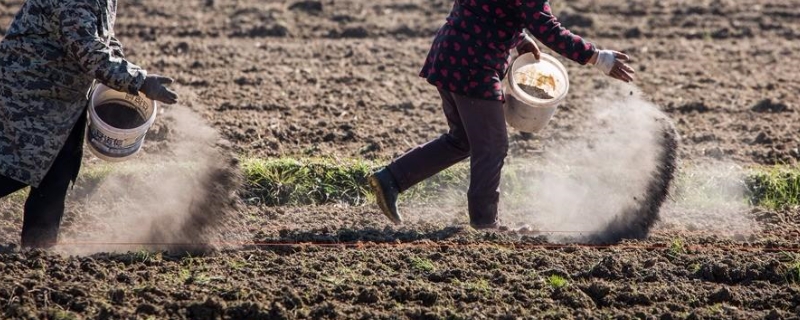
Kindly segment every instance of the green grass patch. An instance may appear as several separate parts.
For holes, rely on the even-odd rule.
[[[775,167],[758,170],[754,170],[749,176],[746,181],[750,195],[751,203],[773,209],[800,205],[800,167],[777,166]]]
[[[285,158],[269,159],[249,158],[242,161],[242,169],[247,181],[245,197],[266,205],[314,205],[330,203],[343,203],[353,205],[362,205],[372,202],[374,198],[367,183],[368,176],[382,167],[383,164],[365,160],[345,160],[325,158],[313,158],[303,159]],[[461,198],[466,191],[469,180],[469,165],[465,162],[456,165],[422,182],[400,195],[400,201],[411,201],[422,204],[434,201],[440,202],[455,197]],[[504,190],[519,191],[522,184],[514,174],[514,167],[504,171]]]
[[[740,207],[748,205],[747,188],[746,180],[747,174],[745,169],[735,165],[723,166],[716,166],[707,165],[699,167],[691,167],[683,169],[676,177],[674,183],[677,187],[670,196],[682,206],[699,210],[720,208],[720,206]]]
[[[291,158],[269,159],[250,158],[243,161],[243,170],[248,182],[246,194],[268,205],[299,205],[333,203],[344,203],[354,205],[370,203],[374,198],[366,182],[367,176],[385,164],[371,161],[327,159],[295,159]],[[709,175],[699,170],[689,170],[675,178],[675,195],[681,203],[701,208],[705,205],[717,205],[721,203],[736,203],[757,205],[771,209],[800,206],[800,167],[756,167],[746,171],[743,177],[741,172],[733,172],[728,177],[724,171]],[[462,202],[469,184],[469,163],[465,161],[445,170],[429,179],[425,180],[401,195],[400,201],[420,204],[437,203],[452,201]],[[506,206],[524,205],[531,194],[536,194],[536,179],[530,178],[541,174],[538,167],[528,163],[516,164],[510,161],[502,172],[501,189]],[[566,168],[561,172],[548,172],[548,174],[569,176],[575,174]]]
[[[185,284],[192,276],[192,273],[190,269],[186,268],[181,268],[176,277],[177,282],[181,284]]]
[[[686,253],[685,243],[683,239],[680,238],[676,238],[671,241],[670,246],[668,250],[668,255],[672,257],[676,257]]]
[[[246,182],[239,194],[250,203],[272,206],[287,205],[316,205],[334,203],[354,205],[364,205],[375,201],[366,180],[370,174],[387,163],[355,159],[315,158],[245,158],[240,163]],[[784,166],[757,167],[728,174],[725,168],[711,175],[702,170],[685,170],[675,179],[676,191],[673,196],[677,201],[695,208],[702,208],[704,204],[734,203],[751,204],[771,209],[800,206],[800,167]],[[464,161],[420,183],[401,195],[400,201],[424,205],[435,203],[463,203],[469,183],[469,163]],[[194,166],[191,162],[178,164],[146,165],[131,161],[117,164],[100,162],[87,164],[82,170],[76,189],[90,189],[112,176],[157,175],[160,170],[180,170],[192,175]],[[531,177],[541,175],[541,168],[526,161],[515,163],[512,158],[505,167],[502,174],[501,187],[504,204],[512,208],[524,204],[540,188]],[[24,190],[2,200],[12,203],[23,203],[27,195]],[[570,176],[574,174],[567,168],[560,172],[549,172],[546,174]],[[734,192],[719,192],[724,189],[741,190]]]
[[[249,158],[242,161],[242,168],[248,184],[246,188],[245,197],[266,205],[314,205],[330,203],[343,203],[353,205],[362,205],[373,202],[374,197],[367,183],[367,177],[386,164],[364,160],[341,160],[322,158],[295,159],[291,158],[267,159]],[[400,196],[399,202],[410,202],[422,204],[452,200],[462,201],[469,185],[469,162],[462,162],[451,167],[405,191]],[[523,172],[528,173],[520,167],[506,166],[503,175],[501,188],[504,198],[510,203],[518,199],[524,199],[533,186],[523,179]]]
[[[411,260],[411,264],[414,269],[422,271],[429,272],[433,271],[436,269],[434,264],[431,260],[423,258],[415,257],[413,257],[409,260]]]
[[[788,283],[796,284],[800,283],[800,254],[794,253],[784,252],[780,259],[785,269],[784,275]]]
[[[565,287],[568,283],[568,280],[561,276],[557,275],[551,275],[546,280],[548,285],[553,288],[556,289]]]
[[[248,267],[251,265],[246,261],[233,258],[230,258],[226,260],[226,265],[227,263],[228,267],[234,270],[240,270],[244,268]]]
[[[478,279],[474,281],[465,282],[461,283],[462,282],[456,282],[464,288],[469,291],[476,292],[484,294],[489,293],[491,289],[490,282],[485,279]]]
[[[75,314],[68,311],[57,309],[51,308],[47,313],[47,317],[48,319],[59,320],[76,320],[80,318]]]
[[[345,203],[355,205],[365,204],[370,198],[367,182],[367,178],[375,166],[372,162],[353,160],[319,159],[293,159],[289,158],[267,159],[248,158],[242,161],[242,169],[247,181],[247,187],[246,196],[250,199],[257,199],[264,205],[309,205],[329,203]]]

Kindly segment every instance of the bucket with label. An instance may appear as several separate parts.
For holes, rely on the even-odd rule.
[[[109,161],[117,162],[127,160],[139,152],[143,144],[146,133],[155,121],[157,108],[156,102],[141,95],[133,95],[129,93],[114,90],[100,83],[93,91],[89,107],[89,119],[86,140],[90,150],[99,158]]]
[[[543,129],[551,119],[558,107],[566,97],[569,90],[569,81],[566,69],[557,59],[550,55],[541,52],[541,57],[538,61],[532,53],[526,53],[514,60],[504,80],[505,94],[506,99],[504,107],[506,121],[509,125],[522,132],[534,133]]]

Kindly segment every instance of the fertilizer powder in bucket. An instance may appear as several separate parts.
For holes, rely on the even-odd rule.
[[[518,85],[524,92],[536,98],[547,100],[554,98],[556,89],[556,81],[553,75],[542,73],[532,65],[521,68],[515,74],[515,78],[517,79]]]
[[[146,133],[154,122],[157,114],[157,103],[142,96],[114,90],[101,84],[93,91],[88,112],[89,116],[87,139],[90,150],[101,159],[116,162],[128,159],[139,152],[143,143]]]
[[[101,120],[112,127],[120,129],[131,129],[136,128],[145,124],[147,120],[135,109],[127,105],[115,103],[105,103],[107,104],[102,104],[95,107],[95,111]]]

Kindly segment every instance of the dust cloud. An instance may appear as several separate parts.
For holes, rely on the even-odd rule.
[[[162,142],[158,152],[146,153],[120,164],[109,164],[109,175],[79,200],[85,205],[80,214],[82,218],[76,232],[63,236],[59,250],[72,254],[90,254],[98,252],[122,252],[144,250],[193,251],[224,248],[249,239],[243,223],[235,217],[238,198],[236,192],[243,181],[235,159],[219,148],[217,132],[204,123],[203,119],[186,107],[176,106],[169,109],[159,121],[166,125],[169,138]],[[145,144],[156,144],[159,142],[146,140]]]
[[[678,134],[671,121],[657,106],[644,98],[638,88],[630,85],[616,85],[603,92],[588,106],[590,114],[580,126],[586,128],[581,137],[546,151],[541,158],[509,158],[504,170],[500,217],[501,223],[513,229],[526,228],[555,242],[615,243],[625,239],[644,239],[654,230],[683,233],[697,232],[702,234],[740,238],[756,231],[757,227],[748,214],[752,208],[747,202],[746,170],[732,163],[720,162],[678,163]],[[413,208],[428,208],[424,210],[412,210],[411,218],[419,222],[439,224],[460,224],[467,218],[464,197],[468,187],[464,185],[455,188],[449,187],[438,192],[435,203],[407,203]]]
[[[736,239],[751,235],[759,231],[760,227],[750,215],[753,207],[748,200],[750,195],[746,182],[748,172],[746,168],[732,162],[724,161],[714,161],[712,162],[697,162],[685,163],[681,166],[671,200],[663,207],[661,228],[670,230],[680,233],[694,232]]]
[[[529,188],[528,195],[505,200],[505,220],[510,224],[527,225],[547,235],[550,240],[560,242],[583,241],[605,243],[619,241],[626,238],[644,238],[657,221],[661,206],[666,200],[676,167],[677,147],[677,134],[666,116],[653,104],[643,99],[637,88],[630,86],[618,86],[602,94],[590,106],[593,115],[582,125],[588,133],[559,147],[547,151],[542,159],[530,160],[530,164],[524,164],[525,159],[514,159],[517,164],[535,168],[531,173],[522,173],[521,178]]]
[[[520,178],[529,186],[511,199],[505,199],[508,222],[520,225],[528,225],[557,242],[582,242],[609,243],[627,239],[643,239],[656,227],[675,233],[697,232],[708,235],[736,238],[741,238],[758,230],[755,222],[747,215],[752,208],[747,201],[746,170],[732,163],[722,162],[699,162],[678,164],[677,153],[678,136],[668,117],[660,112],[658,107],[642,98],[641,93],[633,86],[621,85],[598,97],[591,106],[593,114],[583,126],[589,129],[589,133],[554,150],[549,150],[541,160],[514,159],[536,169]]]

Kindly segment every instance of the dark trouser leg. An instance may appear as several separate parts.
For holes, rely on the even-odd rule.
[[[65,200],[70,183],[74,180],[80,167],[83,146],[84,122],[79,121],[67,140],[64,146],[57,156],[52,166],[38,187],[32,188],[25,204],[24,212],[24,219],[22,231],[22,247],[46,248],[56,244],[60,225],[65,209]]]
[[[451,131],[437,139],[414,149],[399,158],[389,165],[389,169],[396,180],[401,192],[421,181],[468,157],[471,157],[471,178],[468,196],[471,223],[475,226],[490,226],[496,224],[499,199],[499,188],[501,172],[508,149],[508,138],[502,102],[469,98],[439,90],[443,100],[443,107]]]
[[[468,195],[471,224],[477,227],[490,227],[496,225],[497,221],[501,173],[508,150],[508,141],[507,130],[502,102],[475,99],[453,94],[454,99],[459,111],[464,129],[468,137],[471,151],[471,175]]]
[[[447,168],[467,158],[470,152],[469,143],[461,121],[458,108],[452,94],[448,92],[439,90],[442,101],[442,107],[450,128],[448,133],[421,146],[415,148],[400,157],[388,166],[398,185],[399,190],[403,191]]]

